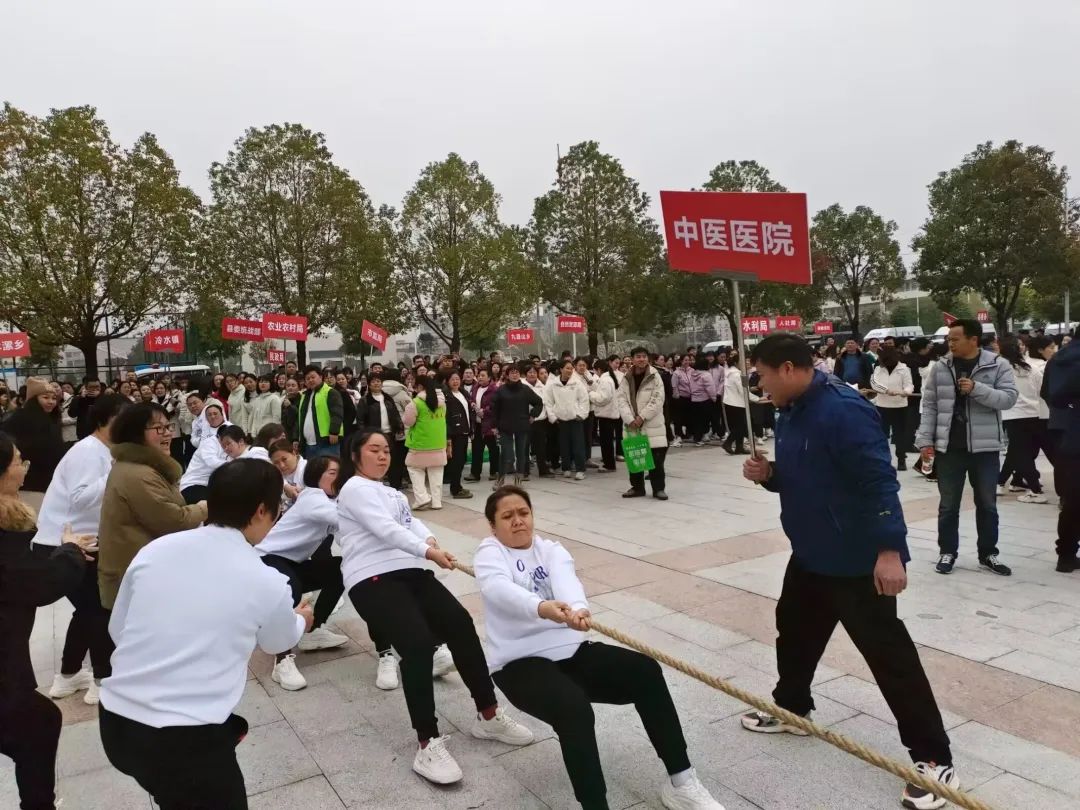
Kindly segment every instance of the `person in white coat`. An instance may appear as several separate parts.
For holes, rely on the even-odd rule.
[[[665,390],[660,373],[651,365],[648,351],[643,347],[635,347],[631,353],[632,361],[630,369],[619,392],[618,402],[620,414],[628,435],[645,435],[648,439],[655,466],[648,473],[654,499],[667,500],[664,464],[668,447],[667,432],[664,417]],[[630,498],[646,496],[643,472],[629,473],[630,487],[621,497]]]
[[[1000,355],[1013,367],[1018,395],[1017,400],[1013,407],[1003,412],[1001,417],[1008,440],[1007,452],[998,478],[997,495],[1004,495],[1011,475],[1012,481],[1008,488],[1012,492],[1024,492],[1017,498],[1021,503],[1048,504],[1035,462],[1039,447],[1038,441],[1041,425],[1042,412],[1045,407],[1048,420],[1048,409],[1040,395],[1045,364],[1026,356],[1018,339],[1014,337],[1005,337],[999,343]]]
[[[590,407],[589,393],[580,375],[575,372],[573,361],[568,358],[563,360],[557,375],[552,374],[545,389],[545,408],[549,421],[558,429],[561,467],[565,478],[585,480],[586,454],[584,424],[589,415]]]
[[[625,381],[625,376],[621,371],[612,369],[607,360],[599,359],[593,364],[597,374],[596,379],[589,391],[589,397],[597,421],[602,464],[598,471],[603,473],[616,471],[616,457],[622,455],[622,450],[618,443],[619,428],[621,421],[617,397],[619,390]]]
[[[490,495],[484,511],[493,534],[481,542],[473,559],[484,608],[488,658],[493,680],[514,706],[552,726],[558,736],[565,766],[578,802],[587,810],[607,808],[606,787],[595,735],[593,703],[634,704],[650,741],[669,774],[660,789],[660,803],[670,810],[724,810],[701,783],[691,765],[679,718],[659,664],[642,653],[586,639],[591,617],[584,587],[577,575],[573,558],[561,544],[535,535],[531,497],[521,488],[506,485]]]
[[[256,382],[256,393],[246,404],[246,412],[248,417],[247,434],[254,437],[267,424],[281,423],[282,394],[274,390],[275,384],[272,375],[267,374],[259,377]]]
[[[230,459],[223,450],[217,436],[220,427],[233,424],[225,419],[223,406],[215,400],[206,403],[201,415],[210,429],[201,439],[197,450],[178,484],[182,496],[188,504],[197,503],[206,499],[206,490],[211,473]]]
[[[874,400],[887,441],[891,435],[897,460],[897,470],[902,471],[907,470],[906,453],[913,448],[908,448],[908,398],[915,392],[910,369],[905,363],[900,362],[898,350],[894,347],[885,344],[880,350],[878,360],[871,377],[871,388],[877,395]]]
[[[62,544],[66,526],[79,535],[97,535],[106,481],[113,464],[111,452],[110,430],[115,417],[131,403],[120,394],[104,394],[95,398],[88,414],[88,422],[93,432],[75,444],[59,462],[44,497],[37,521],[37,532],[32,540],[34,552],[48,558]],[[49,690],[49,696],[57,700],[86,689],[83,699],[88,706],[98,704],[100,681],[111,674],[110,658],[114,646],[108,632],[109,615],[100,602],[96,558],[95,553],[87,560],[80,586],[66,595],[74,609],[67,628],[59,669]],[[89,652],[92,671],[83,670],[83,662]]]
[[[272,655],[295,646],[314,619],[310,606],[295,607],[286,577],[264,565],[252,547],[264,539],[278,517],[283,481],[276,469],[262,461],[241,458],[216,470],[209,481],[206,526],[161,537],[140,550],[123,577],[108,626],[116,645],[112,676],[102,682],[99,721],[103,749],[114,767],[135,779],[162,808],[197,807],[234,810],[247,807],[246,788],[234,750],[249,728],[245,719],[234,713],[244,691],[251,652],[256,645]]]

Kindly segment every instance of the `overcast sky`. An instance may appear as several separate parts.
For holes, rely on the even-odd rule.
[[[517,1],[369,2],[350,0],[11,0],[1,11],[0,95],[39,116],[52,107],[92,104],[125,146],[144,130],[153,131],[177,162],[186,183],[207,196],[206,171],[249,126],[294,120],[324,133],[337,161],[365,186],[375,202],[397,206],[423,166],[453,151],[478,162],[504,198],[503,215],[508,222],[527,222],[534,199],[553,183],[556,150],[589,138],[617,157],[655,201],[658,189],[700,186],[713,165],[727,159],[757,159],[792,190],[807,191],[812,212],[833,203],[869,205],[900,224],[903,251],[925,217],[926,184],[982,141],[1015,138],[1052,149],[1080,174],[1080,4],[1072,0],[918,0],[886,3],[845,0],[610,2]],[[1080,196],[1080,179],[1069,190]]]

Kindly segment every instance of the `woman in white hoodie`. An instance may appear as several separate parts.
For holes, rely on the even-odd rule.
[[[881,348],[877,364],[874,369],[871,379],[871,387],[877,394],[874,403],[878,410],[884,432],[887,440],[891,433],[897,459],[897,469],[901,471],[906,470],[907,434],[907,414],[908,398],[914,391],[910,368],[904,363],[900,362],[898,351],[893,347],[887,345]]]
[[[276,384],[272,376],[268,374],[259,377],[256,382],[256,391],[254,396],[247,402],[246,407],[247,420],[246,431],[250,436],[256,436],[265,425],[273,423],[281,423],[281,414],[282,396],[275,390]]]
[[[559,441],[561,467],[565,478],[585,479],[586,454],[584,424],[589,415],[590,405],[589,393],[582,379],[575,371],[573,362],[568,358],[562,362],[557,375],[552,375],[545,389],[545,406],[549,422],[557,426]]]
[[[533,732],[510,719],[498,706],[484,653],[470,615],[424,564],[424,559],[451,570],[456,560],[452,554],[440,548],[433,534],[414,516],[404,495],[381,483],[390,465],[390,447],[382,432],[355,433],[347,439],[335,490],[337,494],[343,581],[355,609],[377,636],[385,640],[399,652],[402,688],[419,743],[412,769],[433,783],[448,784],[462,780],[462,772],[446,747],[447,737],[440,737],[431,678],[436,641],[445,641],[462,678],[472,694],[478,715],[471,734],[481,739],[495,739],[511,745],[525,745],[533,742]]]
[[[1046,407],[1040,395],[1044,366],[1029,360],[1024,354],[1019,340],[1013,337],[1004,337],[999,344],[1000,354],[1013,368],[1018,397],[1013,407],[1003,412],[1001,416],[1008,439],[1008,449],[999,475],[997,495],[1005,494],[1005,486],[1012,475],[1009,491],[1026,491],[1018,497],[1018,502],[1044,504],[1049,501],[1043,491],[1035,461],[1038,450],[1038,442],[1040,427],[1041,405]]]
[[[230,460],[222,448],[217,436],[217,430],[224,425],[233,424],[224,417],[224,408],[216,399],[206,404],[200,416],[211,431],[201,439],[197,450],[178,484],[181,494],[185,499],[185,503],[192,504],[205,500],[210,476],[216,469]]]
[[[621,371],[611,369],[606,360],[598,359],[594,365],[597,375],[595,381],[589,390],[589,398],[597,421],[602,461],[602,465],[597,472],[603,473],[614,472],[616,468],[616,456],[623,453],[617,443],[618,428],[622,425],[617,399],[619,388],[624,382],[624,376]]]
[[[531,498],[523,489],[505,485],[490,496],[484,510],[494,535],[482,540],[473,560],[484,606],[489,665],[495,682],[513,705],[551,725],[558,736],[566,769],[578,801],[588,810],[607,808],[606,789],[594,728],[593,703],[634,704],[647,733],[669,776],[659,790],[662,805],[673,810],[723,810],[698,779],[689,761],[681,724],[658,662],[635,651],[587,640],[591,617],[583,585],[577,576],[573,559],[562,545],[535,535]]]

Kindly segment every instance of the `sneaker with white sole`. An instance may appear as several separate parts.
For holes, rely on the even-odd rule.
[[[677,437],[673,439],[671,447],[678,448],[682,446],[682,442],[681,438]]]
[[[1028,487],[1024,486],[1020,486],[1013,484],[1008,485],[1008,491],[1011,493],[1024,492],[1028,492]]]
[[[669,810],[724,810],[723,805],[716,801],[695,774],[685,783],[679,787],[675,787],[668,778],[660,792],[660,799],[663,806]]]
[[[49,690],[49,696],[54,699],[61,699],[74,694],[79,691],[87,690],[94,683],[93,674],[88,670],[81,670],[73,675],[68,676],[58,673],[54,676],[54,681]]]
[[[395,690],[400,686],[399,666],[397,660],[392,652],[388,652],[379,656],[376,684],[377,688],[388,691]]]
[[[586,479],[586,474],[583,472],[578,472],[574,474],[574,480],[581,481]]]
[[[324,625],[302,635],[297,647],[302,651],[311,651],[336,648],[346,644],[349,640],[348,636],[332,632]]]
[[[564,470],[563,475],[564,479],[572,479],[575,473],[571,470]]]
[[[521,746],[531,744],[534,740],[533,732],[525,726],[506,715],[502,708],[497,708],[495,715],[491,720],[485,720],[479,715],[471,731],[472,735],[478,739],[495,740],[511,745]]]
[[[429,739],[427,747],[418,747],[413,764],[413,770],[426,779],[437,784],[450,784],[460,781],[463,777],[461,769],[446,747],[447,736]]]
[[[911,810],[936,810],[945,806],[947,802],[945,798],[916,786],[908,782],[902,795],[902,806]],[[936,780],[954,789],[959,789],[960,785],[958,776],[953,766],[938,766],[933,763],[917,762],[914,769],[921,774]]]
[[[433,657],[433,668],[432,672],[433,678],[438,678],[443,676],[454,670],[455,664],[451,653],[445,644],[436,647]]]
[[[743,728],[757,733],[788,733],[798,736],[809,736],[807,732],[795,726],[789,725],[773,715],[758,711],[754,711],[742,716],[741,721]],[[810,719],[811,713],[805,715],[805,719]]]
[[[957,555],[953,553],[946,552],[941,554],[935,568],[936,572],[942,574],[951,574],[956,563]]]
[[[1017,498],[1018,502],[1033,504],[1045,504],[1049,503],[1048,497],[1043,493],[1029,492],[1021,495]]]
[[[83,700],[86,705],[94,706],[100,704],[100,685],[98,681],[93,680],[84,695]]]
[[[989,570],[1001,576],[1010,576],[1013,572],[1008,566],[1000,562],[997,555],[993,554],[979,559],[980,566]]]
[[[276,662],[271,675],[273,681],[277,683],[284,689],[288,691],[296,691],[304,689],[307,685],[306,680],[296,666],[294,653],[288,655]]]

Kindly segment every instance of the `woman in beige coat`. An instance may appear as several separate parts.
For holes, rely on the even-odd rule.
[[[153,540],[164,535],[196,527],[206,519],[206,501],[186,506],[177,486],[182,468],[170,455],[171,427],[168,416],[162,406],[152,403],[141,403],[126,409],[115,420],[111,429],[111,451],[115,461],[107,481],[102,503],[99,533],[98,581],[102,607],[112,609],[123,575],[139,550]]]

